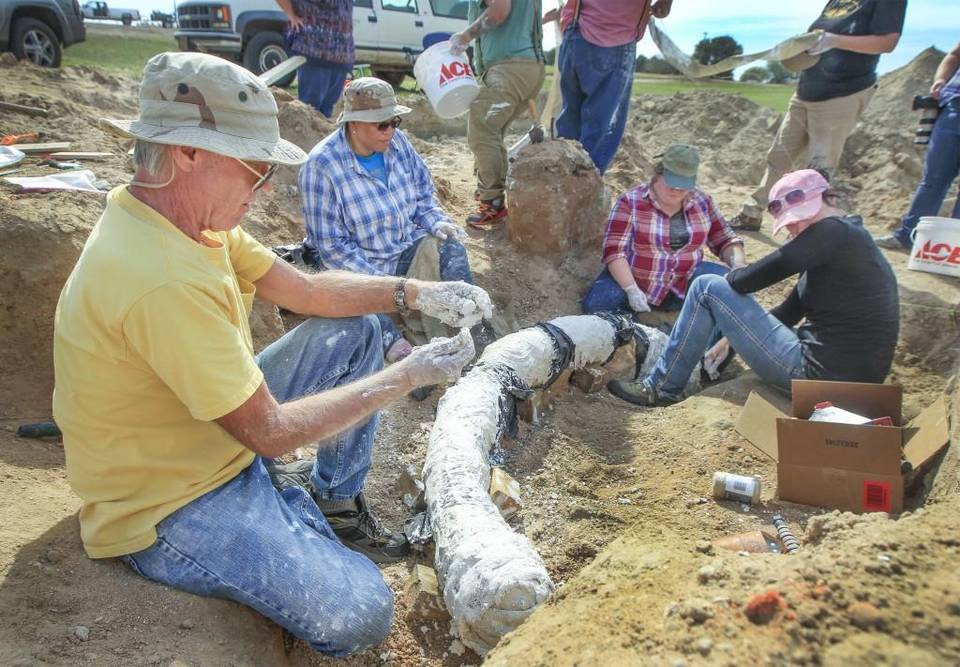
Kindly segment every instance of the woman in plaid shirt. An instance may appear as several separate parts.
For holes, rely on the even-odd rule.
[[[621,311],[648,312],[653,307],[665,310],[680,310],[689,283],[696,277],[707,274],[724,275],[729,269],[745,265],[743,242],[731,229],[709,196],[696,188],[696,176],[699,164],[699,155],[696,147],[675,143],[667,149],[654,168],[655,174],[651,182],[641,184],[623,194],[612,209],[603,243],[603,261],[605,268],[595,281],[583,301],[583,312]],[[703,261],[705,246],[727,265]]]

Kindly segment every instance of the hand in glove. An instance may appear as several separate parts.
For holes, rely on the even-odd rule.
[[[452,35],[449,41],[449,49],[451,54],[457,56],[462,55],[467,49],[471,40],[464,32],[459,32]]]
[[[807,50],[807,53],[812,56],[820,55],[836,47],[839,36],[833,33],[824,32],[815,46]]]
[[[398,363],[411,384],[416,387],[455,382],[460,376],[463,368],[475,355],[474,343],[467,329],[461,329],[459,334],[451,338],[436,338],[426,344],[414,348],[410,355]]]
[[[468,236],[465,230],[461,227],[449,222],[439,222],[435,228],[433,236],[442,241],[445,241],[451,238],[461,241],[465,240]]]
[[[645,293],[635,284],[634,284],[624,290],[627,296],[629,307],[634,311],[639,313],[646,312],[650,312],[650,308]]]
[[[450,282],[417,282],[418,291],[413,306],[424,314],[435,318],[451,327],[470,327],[478,323],[484,318],[491,318],[493,307],[488,295],[482,288],[460,281]]]

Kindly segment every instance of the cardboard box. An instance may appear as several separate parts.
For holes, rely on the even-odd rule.
[[[946,406],[942,395],[904,427],[901,414],[902,388],[890,385],[802,380],[792,382],[792,401],[790,417],[755,391],[749,396],[736,426],[738,432],[777,463],[777,498],[793,502],[860,513],[873,511],[902,512],[905,484],[900,464],[903,457],[913,465],[913,475],[923,472],[928,463],[950,442]],[[858,425],[807,421],[816,403],[829,400],[836,406],[870,418],[890,416],[895,426]]]

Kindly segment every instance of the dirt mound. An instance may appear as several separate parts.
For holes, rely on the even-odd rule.
[[[732,428],[747,394],[765,387],[735,362],[715,386],[671,409],[636,410],[608,394],[560,393],[556,407],[505,445],[506,470],[520,482],[524,506],[514,525],[533,540],[561,592],[490,657],[495,664],[743,663],[852,664],[874,659],[913,664],[958,662],[958,549],[955,532],[960,465],[956,447],[949,449],[912,503],[925,509],[899,521],[834,516],[819,520],[820,509],[778,503],[773,497],[775,465],[755,453]],[[59,291],[103,205],[102,197],[78,194],[15,195],[0,185],[0,308],[7,316],[0,327],[0,506],[8,510],[0,521],[0,664],[331,664],[240,605],[189,596],[142,581],[117,563],[91,562],[80,551],[75,514],[79,503],[66,482],[60,445],[16,439],[16,424],[49,418],[52,315]],[[733,208],[757,182],[779,116],[737,96],[696,92],[635,99],[626,137],[605,180],[613,196],[649,176],[652,157],[672,141],[690,141],[702,149],[703,181],[721,206]],[[125,145],[99,128],[97,118],[135,116],[137,81],[85,67],[51,71],[20,64],[0,67],[0,99],[51,108],[48,119],[7,113],[0,117],[0,133],[43,131],[45,140],[73,141],[72,150],[109,150],[115,157],[90,167],[113,186],[132,175]],[[493,295],[501,331],[572,313],[600,267],[599,252],[571,252],[560,262],[517,252],[502,229],[484,233],[470,229],[466,244],[475,280]],[[958,286],[948,278],[906,271],[902,254],[890,254],[901,288],[903,331],[890,381],[904,386],[904,417],[913,417],[948,385],[957,439],[956,379]],[[930,54],[884,79],[871,110],[876,128],[858,128],[842,172],[873,230],[884,210],[898,216],[915,183],[916,164],[877,144],[889,135],[909,141],[914,120],[907,113],[883,111],[929,83]],[[402,466],[422,463],[440,391],[422,403],[402,400],[384,412],[366,491],[371,504],[393,528],[409,514],[392,488]],[[406,563],[382,570],[397,599],[396,621],[386,644],[346,660],[346,665],[476,665],[479,659],[449,637],[446,624],[406,617]],[[471,152],[462,137],[463,119],[449,132],[411,95],[418,112],[404,118],[404,128],[432,171],[441,201],[456,221],[475,207]],[[810,540],[799,557],[700,553],[696,543],[762,526],[778,510]],[[299,241],[304,233],[293,170],[258,198],[243,227],[269,245]],[[709,477],[715,469],[758,475],[764,480],[764,502],[754,507],[708,501]],[[333,124],[279,90],[282,134],[308,151]],[[280,333],[276,311],[265,307],[254,318],[260,344]],[[747,238],[747,257],[755,260],[777,244],[762,233]],[[779,301],[789,286],[782,284],[758,295],[766,306]],[[749,606],[753,619],[768,614],[766,625],[756,625],[743,612]],[[530,120],[522,117],[513,128],[523,132]]]
[[[739,95],[718,94],[713,91],[692,91],[666,96],[640,96],[634,100],[631,116],[626,131],[644,150],[645,154],[650,157],[661,152],[669,145],[676,142],[689,143],[698,147],[701,154],[701,176],[705,181],[753,185],[760,181],[763,171],[763,160],[778,127],[780,116],[772,110],[762,107]]]
[[[920,180],[924,157],[923,149],[916,147],[913,142],[918,117],[910,108],[915,95],[928,93],[934,73],[944,54],[930,47],[905,66],[882,77],[877,92],[857,127],[848,139],[841,165],[841,187],[849,191],[856,211],[882,228],[898,226],[900,218],[907,210],[911,196]],[[952,198],[944,205],[944,214],[952,208]]]

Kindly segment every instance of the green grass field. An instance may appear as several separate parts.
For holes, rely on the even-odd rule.
[[[64,66],[85,65],[137,75],[141,73],[145,63],[151,56],[164,51],[178,49],[171,30],[150,29],[87,23],[87,41],[64,50]],[[694,82],[678,77],[647,75],[636,76],[632,94],[668,95],[689,90],[714,90],[730,93],[738,93],[758,104],[781,112],[785,110],[789,99],[794,90],[793,86],[753,84],[713,80]],[[414,90],[415,81],[408,77],[403,86],[405,90]],[[547,66],[548,75],[545,87],[549,86],[554,67]]]
[[[173,37],[173,30],[148,29],[87,23],[87,40],[65,49],[62,64],[66,66],[84,65],[122,72],[127,74],[140,75],[147,60],[154,55],[166,51],[177,50],[177,44]]]

